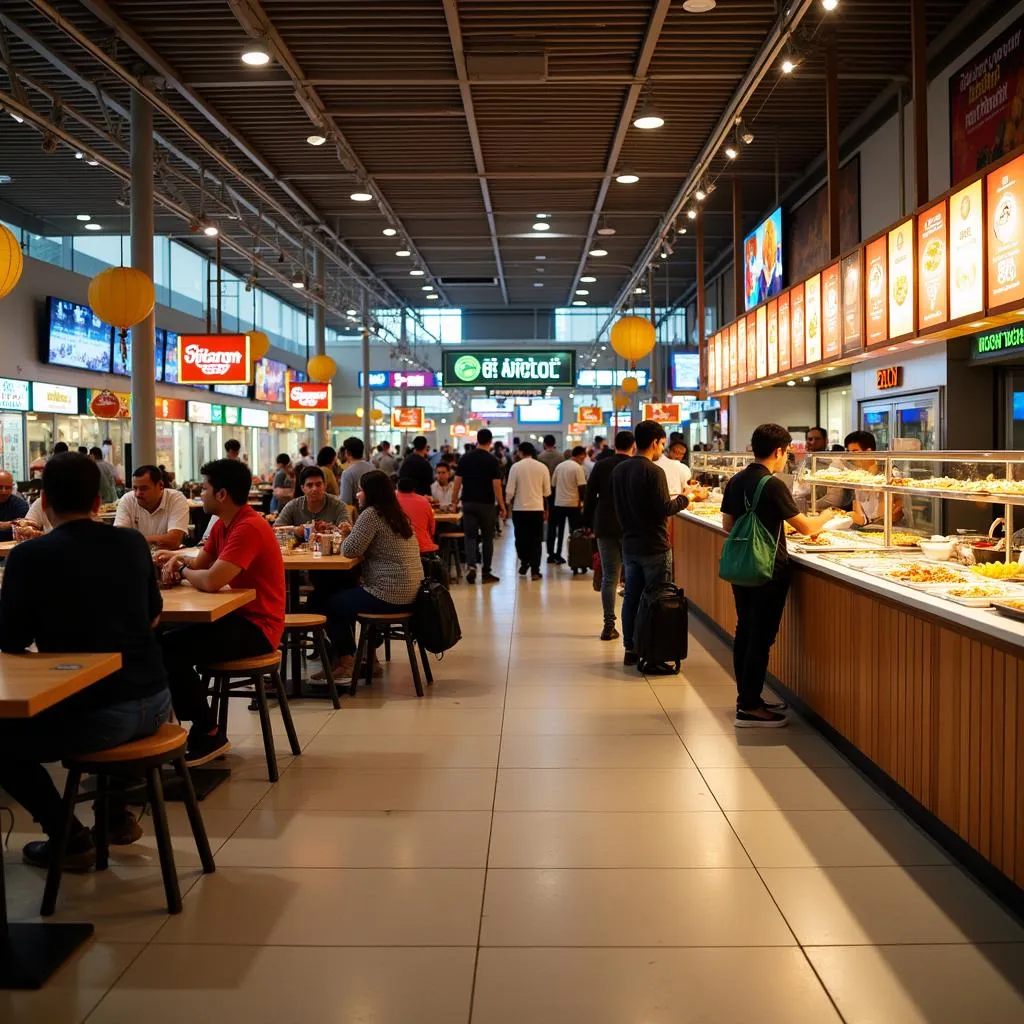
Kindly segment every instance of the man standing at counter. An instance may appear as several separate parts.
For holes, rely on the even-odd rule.
[[[811,455],[829,451],[828,434],[822,426],[816,426],[809,429],[806,434],[806,455],[796,468],[793,492],[795,502],[801,513],[810,511],[812,495],[812,485],[801,478],[811,472],[812,464]],[[847,493],[841,486],[824,489],[818,486],[820,507],[841,508],[849,501]],[[834,464],[829,461],[826,466]]]
[[[758,426],[753,432],[751,446],[755,461],[730,479],[725,489],[721,508],[724,528],[730,533],[737,520],[751,509],[776,542],[773,578],[760,586],[733,586],[737,623],[733,649],[734,671],[738,691],[735,727],[772,727],[786,726],[785,705],[765,702],[761,695],[767,671],[770,650],[776,640],[790,585],[790,572],[783,523],[787,522],[802,535],[817,535],[834,515],[830,510],[814,516],[802,514],[785,484],[774,475],[785,469],[792,437],[784,427],[770,423]]]
[[[882,523],[884,519],[884,492],[859,489],[855,490],[851,515],[856,526],[862,527],[875,523]],[[859,430],[848,434],[845,439],[846,450],[851,453],[872,453],[876,451],[877,445],[874,435],[867,431]],[[877,461],[873,459],[849,460],[851,468],[875,475],[880,471]],[[892,518],[893,524],[903,519],[903,501],[897,496],[893,497]]]

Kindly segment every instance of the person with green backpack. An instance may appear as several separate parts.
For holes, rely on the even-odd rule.
[[[801,534],[816,536],[835,515],[830,509],[817,515],[801,514],[789,489],[775,475],[785,468],[792,437],[785,427],[770,423],[757,426],[750,441],[755,460],[726,484],[721,508],[724,528],[729,532],[720,560],[719,576],[732,585],[737,615],[733,652],[734,672],[737,684],[737,707],[734,725],[739,728],[770,728],[786,726],[785,704],[765,702],[761,695],[767,671],[770,651],[778,633],[790,585],[788,553],[784,538],[785,521]]]

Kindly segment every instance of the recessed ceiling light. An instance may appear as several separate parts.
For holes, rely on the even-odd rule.
[[[434,286],[430,284],[429,284],[421,286],[421,290],[426,291],[433,291]]]
[[[13,180],[13,176],[6,174],[0,174],[0,184],[10,184]]]
[[[424,276],[425,271],[421,269],[414,269],[409,272],[411,276]]]
[[[688,219],[693,220],[697,219],[697,212],[694,208],[687,211],[687,215]]]
[[[325,136],[317,133],[314,133],[307,137],[307,143],[312,146],[317,147],[324,145],[327,140]]]
[[[532,226],[533,231],[542,232],[549,231],[551,226],[547,222],[543,221],[537,221]]]
[[[101,225],[95,222],[90,222],[85,224],[85,229],[92,231],[97,231],[101,230]]]
[[[542,282],[534,282],[533,285],[536,288],[542,288],[544,287],[544,283]]]
[[[811,378],[810,376],[804,376],[801,378],[802,382],[810,382]]]
[[[784,74],[790,74],[794,71],[795,67],[793,60],[789,58],[785,58],[781,65],[781,69]]]
[[[589,290],[585,289],[578,289],[574,292],[576,296],[586,296],[590,294]]]
[[[76,217],[77,220],[83,222],[87,222],[91,220],[91,215],[87,214],[78,214]]]
[[[382,230],[382,234],[387,237],[394,237],[397,233],[397,229],[392,227],[388,227]]]
[[[24,118],[12,111],[9,111],[10,117],[15,121],[20,124],[24,123]]]
[[[836,9],[838,5],[839,0],[822,0],[822,7],[827,11],[832,11]]]
[[[537,255],[536,257],[535,255],[535,260],[539,261],[543,261],[547,259],[548,258],[544,255]]]
[[[433,293],[425,295],[425,299],[433,301],[438,299],[438,295]]]
[[[270,61],[271,57],[267,49],[262,44],[251,44],[241,53],[241,59],[243,63],[249,66],[258,67],[267,65]]]
[[[587,275],[580,278],[581,283],[595,283],[597,280],[596,276]]]
[[[715,8],[717,0],[684,0],[683,5],[683,9],[689,13],[699,14],[700,13],[707,13]]]
[[[367,192],[355,192],[350,195],[350,197],[353,201],[360,202],[368,202],[373,200],[373,195]]]
[[[90,157],[85,161],[88,166],[93,167],[99,166],[99,161],[94,159]]]
[[[634,294],[646,294],[646,289],[642,287],[636,287],[634,290]]]
[[[215,237],[219,234],[219,230],[215,224],[208,224],[203,227],[203,233],[208,237]]]
[[[544,220],[549,219],[551,215],[547,213],[536,213],[536,220]]]
[[[597,234],[603,236],[611,236],[616,234],[616,229],[612,227],[605,226],[597,229]]]
[[[660,258],[663,260],[667,260],[668,256],[668,254],[666,251],[662,250],[660,254]]]
[[[589,255],[592,257],[603,257],[607,255],[607,250],[596,248],[589,251]]]
[[[79,151],[75,153],[75,159],[80,160],[84,159],[84,154]]]
[[[350,317],[355,317],[357,314],[357,309],[351,308],[346,310],[346,315]]]
[[[635,118],[633,122],[634,127],[644,130],[651,130],[659,128],[663,126],[665,122],[663,117],[649,109],[644,111],[641,115]]]
[[[403,248],[395,251],[395,255],[401,257],[407,257],[411,256],[411,251]]]
[[[578,306],[582,307],[587,305],[586,300],[578,299],[573,301],[572,306]]]
[[[621,184],[631,184],[639,182],[639,176],[631,173],[624,173],[616,176],[615,181]]]
[[[738,150],[731,144],[726,146],[724,152],[728,159],[733,160],[737,158],[738,154]]]

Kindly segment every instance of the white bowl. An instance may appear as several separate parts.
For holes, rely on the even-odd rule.
[[[948,540],[938,541],[922,540],[919,545],[924,556],[931,561],[948,561],[952,555],[954,543]]]

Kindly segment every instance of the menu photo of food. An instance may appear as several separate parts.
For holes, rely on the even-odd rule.
[[[988,210],[988,307],[998,307],[1017,302],[1024,296],[1024,253],[1022,249],[1022,203],[1024,199],[1024,157],[1018,157],[987,176]]]
[[[778,299],[773,299],[767,305],[767,368],[769,376],[775,376],[779,371],[778,317]]]
[[[822,312],[821,289],[821,275],[815,274],[804,283],[804,315],[806,331],[805,361],[807,365],[819,362],[822,356]]]
[[[747,315],[746,322],[747,364],[747,382],[758,379],[757,368],[757,341],[756,316],[752,313]]]
[[[909,219],[888,233],[889,323],[889,339],[896,339],[915,332],[914,272],[915,268],[913,219]]]
[[[919,273],[918,302],[918,328],[922,330],[944,324],[948,318],[947,257],[947,226],[946,203],[945,199],[918,216],[918,251]]]
[[[756,310],[756,363],[758,379],[764,379],[768,374],[768,365],[767,350],[768,346],[767,327],[767,307],[763,305]]]
[[[886,341],[889,337],[887,295],[887,238],[883,236],[868,244],[866,252],[867,301],[866,306],[867,342],[869,347]]]
[[[738,359],[738,330],[736,322],[729,325],[729,341],[728,345],[729,353],[729,387],[735,387],[738,383],[739,366]]]
[[[779,372],[787,372],[791,367],[791,326],[790,319],[791,313],[790,292],[786,292],[779,297],[778,304],[778,325],[779,333],[778,337],[779,351]]]
[[[753,371],[751,367],[748,375],[747,355],[746,318],[741,318],[736,322],[737,332],[738,368],[738,379],[740,384],[746,383],[752,375]]]
[[[791,369],[797,369],[805,365],[805,332],[804,285],[800,284],[791,289],[790,294],[791,363]]]
[[[983,194],[982,181],[978,180],[950,197],[949,216],[950,225],[949,236],[949,315],[953,320],[980,314],[984,307],[983,252]]]
[[[836,263],[822,271],[822,357],[826,360],[837,358],[841,355],[840,298],[840,266]]]
[[[843,259],[840,272],[841,280],[843,317],[842,324],[842,353],[846,355],[858,352],[863,348],[864,340],[863,271],[862,251],[859,250]]]

